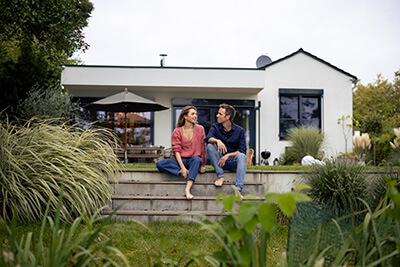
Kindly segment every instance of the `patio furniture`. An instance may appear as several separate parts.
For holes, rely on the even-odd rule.
[[[141,145],[136,145],[128,147],[127,148],[127,162],[125,163],[134,163],[132,159],[141,159],[145,162],[149,159],[153,161],[153,162],[157,162],[159,160],[164,158],[164,147],[162,146],[157,146],[149,145],[145,146]],[[116,152],[117,156],[121,159],[125,159],[125,155],[124,150],[120,149]]]

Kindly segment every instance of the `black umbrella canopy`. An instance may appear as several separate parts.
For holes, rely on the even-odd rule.
[[[129,93],[126,88],[125,91],[120,93],[115,94],[91,103],[91,108],[98,110],[104,111],[115,112],[140,112],[159,111],[168,109],[168,107],[130,92]]]

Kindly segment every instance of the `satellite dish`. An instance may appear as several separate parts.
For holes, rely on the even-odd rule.
[[[263,55],[261,56],[257,59],[256,64],[257,68],[261,68],[264,67],[269,64],[273,62],[272,61],[271,58],[266,55]]]

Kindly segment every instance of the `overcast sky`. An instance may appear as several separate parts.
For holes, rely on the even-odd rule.
[[[400,0],[240,0],[113,0],[91,0],[95,8],[89,21],[89,26],[84,29],[85,40],[90,46],[89,50],[78,55],[85,65],[159,66],[162,53],[168,54],[165,61],[165,66],[192,67],[224,67],[255,68],[257,58],[264,54],[268,55],[273,61],[288,55],[302,48],[306,51],[358,77],[364,85],[374,82],[379,72],[392,83],[395,71],[400,71]]]

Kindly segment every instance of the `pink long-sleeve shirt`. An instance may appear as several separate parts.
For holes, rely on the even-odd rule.
[[[181,157],[190,157],[199,156],[202,161],[202,165],[204,165],[206,161],[205,159],[206,149],[206,145],[204,140],[205,136],[205,132],[203,126],[199,125],[196,125],[193,136],[192,140],[187,139],[183,134],[181,127],[177,127],[173,132],[171,139],[174,155],[176,152],[180,153]]]

